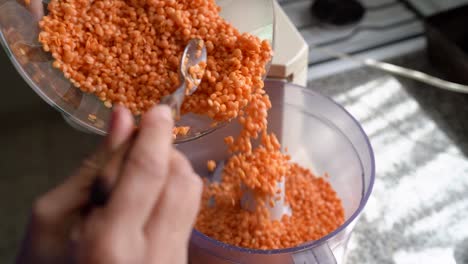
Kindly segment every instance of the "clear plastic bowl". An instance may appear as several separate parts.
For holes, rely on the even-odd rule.
[[[0,41],[10,59],[18,71],[31,88],[49,104],[62,113],[68,122],[76,128],[93,133],[104,135],[107,131],[111,110],[107,108],[94,95],[83,93],[69,82],[60,71],[52,67],[52,57],[47,53],[43,51],[38,40],[39,29],[37,24],[38,20],[45,11],[48,1],[44,0],[30,0],[31,4],[27,8],[23,1],[5,0],[0,0]],[[217,0],[217,4],[222,7],[221,15],[230,22],[242,32],[249,32],[258,36],[263,40],[268,40],[273,44],[274,26],[274,15],[273,0]],[[192,128],[187,136],[177,137],[176,144],[198,138],[217,129],[211,126],[212,121],[208,117],[191,114],[187,114],[177,124],[181,126],[188,126]]]
[[[283,146],[288,148],[293,160],[309,168],[318,175],[329,174],[329,181],[342,200],[345,211],[345,223],[336,230],[317,241],[310,241],[296,247],[278,250],[252,250],[229,245],[215,240],[195,230],[192,236],[190,251],[190,263],[194,264],[229,263],[265,263],[272,264],[276,263],[287,264],[344,263],[346,246],[352,230],[366,203],[371,193],[375,175],[375,168],[373,152],[369,140],[359,124],[346,110],[328,98],[307,89],[278,81],[266,80],[266,90],[272,101],[273,108],[269,112],[269,130],[276,133]],[[233,123],[198,140],[178,146],[180,150],[186,154],[192,162],[196,171],[203,176],[210,175],[206,167],[207,160],[224,161],[228,155],[222,139],[228,135],[237,135],[239,131],[239,126]]]

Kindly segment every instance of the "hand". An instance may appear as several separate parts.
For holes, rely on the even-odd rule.
[[[113,115],[110,134],[105,143],[79,170],[61,185],[39,198],[34,206],[27,236],[17,261],[22,264],[33,263],[49,264],[74,262],[91,264],[108,263],[118,264],[147,263],[187,263],[188,242],[199,207],[202,188],[202,181],[194,172],[188,160],[172,146],[172,131],[173,123],[169,108],[162,105],[151,110],[143,116],[139,132],[133,142],[127,149],[121,147],[130,139],[133,132],[133,124],[131,115],[126,109],[117,108]],[[83,209],[88,204],[89,190],[97,175],[101,176],[103,181],[113,188],[108,202],[104,207],[95,208],[83,215]]]

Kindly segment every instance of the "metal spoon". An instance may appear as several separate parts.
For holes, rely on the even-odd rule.
[[[191,95],[196,91],[201,81],[204,74],[204,68],[200,64],[206,63],[207,59],[207,52],[203,41],[199,39],[192,39],[185,48],[181,59],[180,68],[180,72],[181,84],[173,94],[163,97],[160,103],[168,105],[172,110],[174,120],[180,117],[180,109],[186,95]],[[89,205],[84,209],[84,213],[88,212],[94,207],[100,207],[105,206],[110,196],[112,189],[103,179],[104,178],[97,177],[91,187],[89,201]],[[118,151],[127,152],[135,138],[137,132],[134,132],[130,140],[121,146]],[[197,67],[200,66],[197,76],[192,75],[190,72],[190,67]]]
[[[173,117],[176,119],[180,117],[180,109],[186,95],[191,95],[196,91],[198,87],[201,82],[204,71],[204,67],[200,66],[204,63],[206,66],[207,57],[207,53],[205,45],[203,40],[199,39],[192,39],[188,44],[185,49],[180,63],[180,74],[181,84],[173,94],[163,97],[160,103],[165,104],[171,107],[173,113]],[[199,72],[198,76],[195,76],[190,73],[190,69],[193,67],[199,67]]]

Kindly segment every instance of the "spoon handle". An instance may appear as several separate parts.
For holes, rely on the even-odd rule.
[[[94,207],[101,207],[105,206],[110,196],[112,189],[113,188],[107,184],[103,178],[98,176],[96,178],[91,186],[88,206],[85,208],[84,212],[88,212]],[[186,86],[185,82],[182,82],[182,85],[173,93],[169,95],[162,98],[160,104],[168,105],[171,109],[174,120],[177,120],[180,116],[180,109],[182,104],[185,97],[185,92]],[[135,139],[138,132],[136,130],[132,136],[130,140],[121,146],[120,151],[128,151],[131,145]]]
[[[107,184],[103,178],[98,176],[94,181],[91,187],[88,206],[86,208],[85,212],[87,212],[94,207],[101,207],[105,206],[110,196],[112,189],[113,188]],[[186,86],[184,81],[183,84],[173,93],[169,95],[162,98],[160,104],[168,105],[171,108],[173,117],[176,121],[180,116],[180,109],[184,99]],[[122,145],[119,151],[123,151],[127,152],[139,132],[135,131],[132,136],[130,140]]]
[[[111,157],[111,153],[106,153],[104,157],[98,162],[101,164],[97,164],[100,168],[97,173],[97,175],[90,187],[88,201],[87,205],[83,208],[82,213],[85,215],[89,213],[93,208],[97,208],[104,207],[107,203],[111,194],[113,187],[113,183],[111,183],[103,177],[102,173],[102,169]],[[120,146],[114,153],[125,153],[123,159],[122,164],[125,163],[128,154],[134,141],[135,141],[138,134],[138,130],[135,130],[127,141]]]
[[[169,95],[162,98],[160,102],[160,104],[164,104],[169,106],[170,107],[172,111],[172,115],[175,120],[178,120],[180,116],[180,109],[182,104],[185,97],[185,94],[186,86],[185,82],[182,82],[182,85],[173,93]]]

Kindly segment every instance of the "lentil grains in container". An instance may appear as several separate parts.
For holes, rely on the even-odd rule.
[[[344,222],[344,212],[341,202],[328,182],[291,161],[289,155],[280,151],[281,147],[275,135],[267,133],[267,117],[271,104],[264,90],[263,77],[272,52],[269,43],[247,33],[241,33],[219,15],[220,9],[213,0],[135,0],[131,1],[111,0],[52,0],[48,6],[49,14],[40,21],[41,32],[39,38],[45,51],[51,52],[55,60],[53,66],[61,70],[68,79],[81,91],[95,94],[108,108],[115,104],[127,106],[136,116],[143,113],[177,88],[180,83],[178,69],[183,49],[190,39],[199,38],[205,41],[208,57],[205,73],[197,91],[186,98],[182,107],[182,114],[191,112],[208,116],[216,122],[227,121],[237,118],[242,127],[241,134],[228,137],[224,140],[233,156],[226,162],[221,183],[211,183],[206,181],[202,201],[202,207],[195,227],[207,235],[224,242],[242,247],[262,249],[273,249],[289,247],[325,236]],[[283,216],[279,221],[270,221],[267,205],[276,203],[267,198],[278,192],[275,185],[282,177],[286,178],[286,201],[292,209],[292,216]],[[242,195],[241,185],[247,186],[255,193],[256,207],[253,212],[242,209],[240,202]],[[187,134],[190,127],[174,128],[174,134]],[[211,171],[215,170],[216,162],[209,160],[207,165]],[[252,148],[252,141],[260,138],[259,147]],[[213,197],[216,203],[209,202]]]
[[[255,36],[239,32],[219,15],[219,8],[214,1],[202,0],[171,1],[163,0],[142,1],[102,0],[51,0],[48,6],[49,14],[40,21],[41,32],[39,38],[45,51],[50,51],[55,60],[53,66],[60,69],[73,84],[84,92],[93,93],[109,106],[116,103],[124,104],[135,114],[140,114],[159,102],[162,97],[171,93],[178,87],[180,81],[178,70],[183,49],[190,39],[199,38],[204,40],[209,55],[205,74],[202,83],[196,93],[187,98],[182,108],[183,113],[191,112],[206,115],[217,121],[225,121],[238,117],[240,110],[253,100],[254,94],[262,93],[263,85],[261,76],[265,73],[265,66],[271,57],[271,47],[267,41],[263,42]]]

